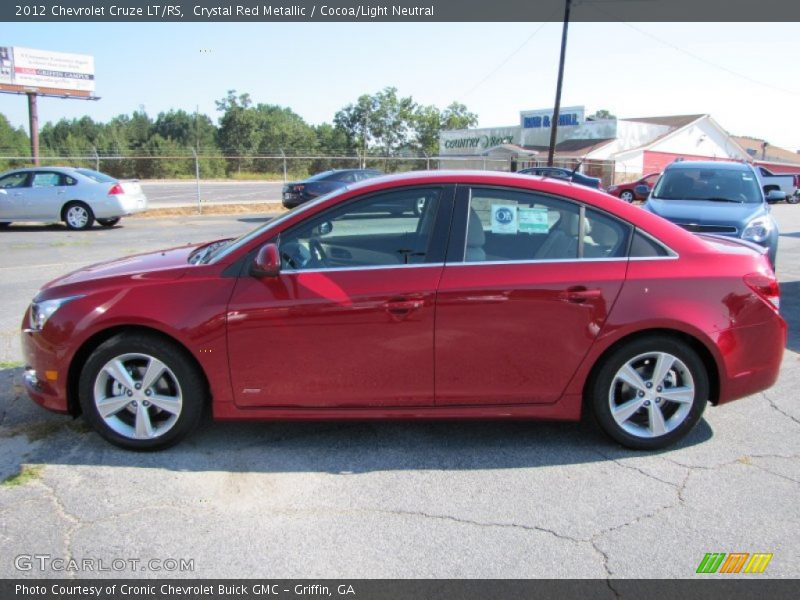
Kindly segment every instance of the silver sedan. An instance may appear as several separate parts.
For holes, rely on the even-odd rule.
[[[58,167],[37,167],[12,170],[0,175],[0,227],[8,226],[12,221],[64,222],[68,228],[76,230],[90,229],[95,220],[102,226],[111,227],[117,224],[121,217],[146,210],[147,199],[137,181],[119,180],[100,172],[84,168]]]

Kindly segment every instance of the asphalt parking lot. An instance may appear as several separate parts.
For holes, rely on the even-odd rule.
[[[778,205],[773,208],[782,232],[777,268],[782,284],[782,310],[791,327],[780,382],[767,392],[715,409],[710,406],[697,429],[676,448],[656,453],[630,452],[608,441],[588,419],[578,423],[510,422],[394,423],[208,423],[182,444],[163,453],[137,454],[116,449],[88,430],[83,421],[47,413],[28,400],[18,383],[21,371],[17,332],[23,310],[41,284],[72,269],[107,258],[241,233],[264,221],[267,215],[126,219],[117,229],[70,232],[60,226],[12,226],[0,235],[0,465],[0,577],[264,577],[409,578],[608,577],[691,578],[706,552],[768,552],[774,555],[763,577],[800,577],[800,404],[800,206]],[[18,570],[20,556],[128,561],[122,571],[65,572],[53,568]],[[194,561],[190,571],[155,569],[169,559]],[[283,365],[300,372],[304,365]]]
[[[283,182],[250,181],[232,182],[207,181],[201,180],[199,186],[194,179],[184,181],[145,181],[141,182],[142,189],[148,197],[149,205],[154,208],[159,208],[186,205],[196,205],[199,193],[202,204],[214,204],[280,201]]]

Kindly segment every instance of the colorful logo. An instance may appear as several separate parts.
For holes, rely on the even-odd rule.
[[[696,573],[705,574],[712,574],[716,573],[725,574],[736,574],[740,573],[755,574],[764,573],[773,556],[773,553],[706,553],[697,568]]]

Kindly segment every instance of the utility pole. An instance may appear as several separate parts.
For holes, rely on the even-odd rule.
[[[31,154],[34,166],[38,166],[40,164],[39,155],[39,139],[38,116],[37,94],[34,92],[27,93],[29,110],[29,124],[30,134]]]
[[[565,0],[565,9],[563,25],[560,58],[555,101],[554,112],[552,117],[550,141],[547,166],[553,166],[557,134],[557,130],[560,113],[560,107],[565,59],[569,20],[570,16],[571,0]]]

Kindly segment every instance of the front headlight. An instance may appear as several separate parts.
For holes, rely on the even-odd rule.
[[[82,296],[69,296],[71,297],[60,298],[41,301],[37,302],[35,301],[31,304],[29,321],[30,329],[37,331],[41,331],[49,318],[63,305]]]
[[[748,223],[743,232],[741,238],[758,243],[763,243],[775,227],[773,222],[769,217],[763,216],[752,220]]]

